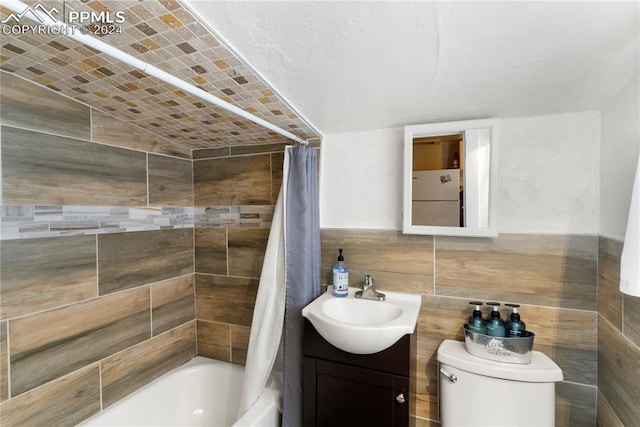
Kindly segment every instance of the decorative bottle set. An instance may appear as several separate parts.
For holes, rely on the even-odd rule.
[[[476,306],[471,316],[469,316],[466,326],[471,331],[495,337],[506,337],[510,338],[521,337],[525,335],[526,329],[525,323],[520,320],[520,315],[518,311],[519,304],[504,304],[512,308],[512,312],[510,316],[510,320],[506,322],[502,320],[498,308],[501,304],[497,302],[488,302],[487,305],[493,307],[489,317],[485,320],[482,316],[481,306],[482,302],[473,301],[468,304]]]
[[[469,303],[475,307],[464,326],[466,347],[468,352],[476,356],[496,361],[508,363],[526,364],[531,362],[531,355],[533,346],[534,334],[526,329],[525,323],[521,320],[517,304],[506,304],[512,311],[509,318],[506,322],[502,319],[499,310],[500,302],[490,302],[486,304],[492,308],[488,317],[484,319],[481,310],[482,302],[473,301]]]

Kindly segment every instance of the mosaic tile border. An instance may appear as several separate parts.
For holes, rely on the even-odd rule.
[[[219,206],[209,207],[137,207],[115,206],[70,206],[20,205],[1,205],[0,210],[0,240],[6,240],[81,235],[88,235],[179,228],[191,228],[198,227],[205,228],[240,227],[269,228],[273,217],[274,205]]]
[[[25,33],[4,34],[0,45],[1,69],[20,76],[104,112],[178,142],[186,148],[205,148],[259,144],[287,140],[282,136],[202,100],[62,35]],[[63,3],[59,0],[39,0],[55,6],[63,14],[56,14],[56,19],[64,19],[67,12],[110,13],[121,12],[125,18],[117,33],[99,36],[103,41],[161,69],[233,105],[306,139],[320,136],[318,132],[254,71],[228,48],[186,8],[176,1],[76,0]],[[8,18],[9,10],[0,8],[0,19]],[[33,5],[37,0],[24,0]]]
[[[241,206],[209,207],[196,207],[194,212],[195,216],[195,226],[201,228],[240,227],[270,228],[273,217],[274,205],[243,205]]]
[[[103,206],[48,206],[26,205],[1,205],[1,240],[78,235],[114,233],[164,229],[169,228],[193,228],[193,207],[125,207]]]

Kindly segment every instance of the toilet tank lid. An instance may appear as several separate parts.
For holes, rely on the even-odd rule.
[[[557,382],[563,380],[563,374],[561,369],[556,363],[543,353],[536,351],[532,351],[532,361],[528,364],[514,364],[499,362],[488,360],[469,354],[466,350],[464,342],[449,340],[444,340],[438,348],[437,359],[440,363],[469,372],[481,375],[502,379],[527,382]]]

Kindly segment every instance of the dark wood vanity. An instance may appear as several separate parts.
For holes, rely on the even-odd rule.
[[[304,427],[339,427],[343,426],[392,427],[409,426],[410,373],[411,365],[410,358],[412,342],[411,335],[405,335],[392,346],[378,353],[362,355],[345,352],[335,347],[322,338],[309,321],[305,319],[304,354]]]

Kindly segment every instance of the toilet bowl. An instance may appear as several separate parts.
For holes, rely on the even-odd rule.
[[[463,342],[448,340],[444,340],[437,351],[440,371],[439,383],[440,391],[440,419],[443,427],[481,426],[486,427],[502,426],[515,427],[522,426],[551,427],[555,426],[555,383],[563,379],[562,370],[546,355],[537,351],[532,351],[532,361],[528,364],[511,364],[483,359],[468,353]]]

